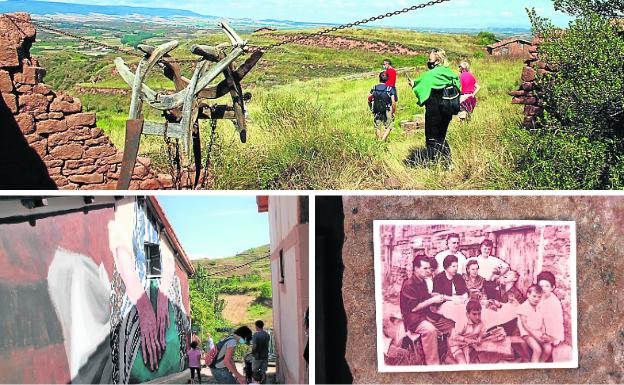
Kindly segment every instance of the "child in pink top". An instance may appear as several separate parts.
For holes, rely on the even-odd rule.
[[[470,71],[470,66],[468,62],[464,61],[461,62],[459,67],[460,71],[460,79],[461,89],[460,104],[461,110],[458,116],[461,122],[468,122],[472,113],[476,107],[477,103],[476,94],[480,91],[480,87],[474,75]]]
[[[194,379],[195,372],[197,372],[199,382],[201,385],[201,359],[202,351],[198,347],[197,341],[191,341],[191,348],[188,352],[189,362],[189,366],[191,373],[191,380],[195,380]]]

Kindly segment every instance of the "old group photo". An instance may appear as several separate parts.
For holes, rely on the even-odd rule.
[[[374,226],[378,367],[380,372],[416,372],[545,368],[578,368],[576,306],[576,255],[575,222],[513,221],[376,221]]]

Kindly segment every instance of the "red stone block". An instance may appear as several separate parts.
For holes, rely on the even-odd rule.
[[[48,152],[47,149],[47,141],[44,139],[37,142],[30,144],[30,147],[36,151],[38,155],[42,158],[46,156]]]
[[[15,74],[13,78],[15,83],[30,85],[34,85],[42,82],[46,72],[44,68],[38,67],[25,66],[22,71]]]
[[[35,120],[39,121],[44,120],[48,120],[49,118],[49,114],[47,113],[39,113],[34,116]]]
[[[12,92],[13,90],[13,85],[9,72],[0,70],[0,92],[6,93],[7,92]]]
[[[37,112],[37,114],[48,113],[48,108],[49,102],[46,96],[38,94],[21,95],[19,99],[19,104],[21,112]]]
[[[69,114],[78,113],[82,111],[82,106],[80,100],[76,98],[73,102],[68,102],[58,98],[57,98],[52,101],[50,107],[50,111],[55,112],[62,112],[65,114]]]
[[[1,93],[0,95],[8,109],[12,114],[16,114],[18,112],[17,101],[17,96],[11,93]]]
[[[512,104],[526,104],[526,99],[523,97],[514,97],[512,100]]]
[[[536,72],[533,68],[529,67],[525,67],[522,74],[522,78],[523,82],[531,82],[535,81],[536,76]]]
[[[25,94],[26,93],[31,93],[32,91],[33,86],[29,85],[19,85],[21,86],[17,86],[16,91],[19,93]]]
[[[85,141],[85,145],[90,146],[94,146],[109,145],[111,144],[108,138],[104,136],[101,136],[101,137],[94,139],[90,139]]]
[[[35,130],[35,124],[34,119],[32,115],[27,113],[23,113],[15,116],[15,120],[23,134],[29,134],[34,132]]]
[[[523,82],[521,86],[522,90],[528,91],[532,91],[534,88],[534,83],[530,82]]]
[[[162,188],[161,184],[159,183],[158,179],[151,178],[140,182],[140,190],[147,191],[149,191],[158,190]]]
[[[85,159],[81,160],[69,160],[65,162],[65,168],[70,169],[77,169],[81,167],[93,165],[96,162],[92,159]]]
[[[17,67],[20,65],[19,61],[19,57],[17,49],[17,46],[13,45],[8,45],[4,44],[0,44],[0,68],[6,68]]]
[[[69,137],[69,136],[66,131],[62,131],[64,132],[54,133],[50,134],[48,138],[48,143],[50,147],[55,147],[66,144],[70,142]]]
[[[116,182],[112,182],[114,183],[97,184],[91,185],[86,185],[81,188],[83,190],[101,190],[99,191],[106,190],[110,191],[112,190],[116,190]]]
[[[48,168],[55,167],[62,167],[64,162],[62,160],[54,159],[52,160],[44,160],[44,162]]]
[[[56,158],[65,160],[72,159],[76,160],[82,158],[84,153],[83,147],[78,144],[69,144],[60,146],[53,148],[49,153]]]
[[[527,92],[522,90],[515,90],[517,91],[512,91],[508,93],[511,96],[518,97],[522,96],[526,96],[527,94]]]
[[[69,128],[74,128],[82,126],[85,127],[90,127],[95,125],[96,119],[96,115],[93,113],[80,113],[67,116],[67,123]]]
[[[96,138],[100,136],[104,135],[104,133],[102,129],[95,127],[93,129],[92,127],[91,134],[92,138]]]
[[[64,116],[64,114],[60,112],[52,112],[48,113],[48,118],[51,119],[62,119]]]
[[[551,72],[545,69],[538,69],[537,72],[540,75],[544,75],[548,73],[549,73]]]
[[[36,84],[33,88],[33,92],[37,94],[46,95],[50,94],[51,92],[51,88],[48,86],[42,83],[38,83],[40,84]]]
[[[86,166],[80,167],[76,169],[64,168],[63,173],[63,175],[69,176],[73,175],[82,174],[93,174],[96,169],[96,166],[90,165],[92,166]]]
[[[114,147],[110,146],[97,146],[99,147],[94,147],[88,148],[85,154],[87,157],[96,158],[108,156],[113,155],[116,153],[116,149]]]
[[[62,188],[68,185],[69,182],[68,182],[67,178],[61,175],[54,175],[56,176],[51,176],[51,178],[55,183],[57,187]]]
[[[37,132],[40,134],[52,133],[63,132],[67,130],[67,125],[65,120],[45,120],[37,123],[36,128],[37,126]]]
[[[68,178],[70,182],[84,184],[95,184],[104,182],[104,175],[98,174],[86,174],[84,175],[73,175]]]

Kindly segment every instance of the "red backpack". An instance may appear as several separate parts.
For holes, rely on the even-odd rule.
[[[225,354],[220,358],[217,358],[219,354],[225,343],[232,339],[234,337],[227,337],[219,342],[209,351],[205,357],[205,362],[206,366],[211,368],[215,368],[218,363],[224,360]]]

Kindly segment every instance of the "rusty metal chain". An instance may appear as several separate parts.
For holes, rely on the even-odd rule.
[[[249,46],[248,52],[267,51],[286,45],[317,38],[342,30],[358,26],[396,16],[417,10],[452,1],[453,0],[432,0],[427,2],[415,5],[391,12],[371,17],[354,22],[332,27],[310,34],[303,36],[298,35],[267,46]],[[144,54],[116,46],[111,45],[65,31],[33,20],[32,23],[42,30],[68,37],[114,51],[114,52],[121,53],[141,58],[144,57]],[[176,61],[179,63],[196,63],[199,59],[184,59]],[[14,20],[10,15],[5,15]]]
[[[181,170],[180,149],[179,142],[177,138],[173,144],[168,135],[168,124],[165,124],[164,136],[164,140],[167,152],[169,173],[173,179],[173,186],[175,190],[180,190],[181,184]],[[175,149],[175,155],[172,153]]]
[[[202,190],[206,190],[207,186],[208,177],[209,169],[211,165],[211,156],[216,137],[216,133],[217,129],[218,121],[217,119],[211,119],[211,128],[210,139],[209,143],[207,147],[207,155],[205,164],[204,169],[204,173],[202,178],[201,187]],[[214,107],[210,107],[212,108],[214,113]]]
[[[347,29],[358,26],[396,16],[420,9],[421,9],[451,1],[453,0],[432,0],[425,3],[418,4],[413,6],[371,17],[350,23],[328,28],[305,36],[293,36],[293,37],[271,45],[262,47],[262,46],[255,47],[251,50],[252,52],[261,50],[266,51],[288,44],[304,41],[320,37],[341,30]]]

